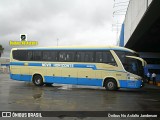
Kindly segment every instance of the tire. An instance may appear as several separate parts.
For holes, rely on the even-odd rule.
[[[35,86],[43,86],[44,85],[42,76],[40,75],[35,75],[33,78],[33,82]]]
[[[118,89],[117,84],[117,82],[113,79],[108,79],[105,83],[105,85],[104,85],[106,89],[106,90],[110,91],[114,91]]]

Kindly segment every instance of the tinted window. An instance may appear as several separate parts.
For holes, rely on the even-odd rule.
[[[123,64],[124,63],[125,63],[126,56],[137,56],[138,58],[139,55],[135,53],[124,51],[115,51],[115,52]]]
[[[103,56],[103,52],[96,52],[96,55],[95,62],[102,62],[100,63],[104,62]]]
[[[125,61],[125,56],[126,56],[125,52],[119,51],[115,51],[117,55],[123,64]]]
[[[33,52],[31,51],[26,51],[27,58],[25,60],[29,61],[33,61],[34,59]]]
[[[79,62],[84,62],[85,54],[85,52],[77,52],[76,57],[76,61]]]
[[[41,61],[42,59],[42,51],[33,51],[34,55],[34,60],[37,61]]]
[[[129,52],[125,51],[115,51],[119,58],[120,56],[120,59],[125,57],[123,56],[134,56],[138,57],[140,56],[136,53]]]
[[[57,61],[58,60],[57,53],[56,51],[43,51],[42,57],[43,55],[42,60],[45,61]]]
[[[59,54],[59,61],[66,62],[74,62],[74,60],[75,52],[69,51],[60,51]]]
[[[142,62],[138,60],[131,58],[127,58],[126,56],[126,61],[127,62],[123,63],[125,70],[131,73],[141,76],[143,76],[144,71],[143,70]]]
[[[130,52],[116,51],[115,51],[117,55],[121,61],[126,71],[127,71],[140,76],[143,76],[143,69],[142,62],[136,59],[125,57],[128,56],[136,56],[133,54],[128,53]]]
[[[112,55],[109,51],[99,51],[101,52],[96,52],[96,55],[95,62],[105,63],[113,65],[116,65],[116,63]]]
[[[11,53],[13,54],[13,59],[24,61],[22,60],[26,60],[27,56],[27,52],[24,50],[15,50]]]
[[[33,53],[32,51],[22,50],[14,50],[13,53],[13,59],[14,59],[22,61],[29,61],[34,60],[33,56],[34,58]]]
[[[76,61],[79,62],[94,62],[94,52],[92,51],[79,51],[78,53],[77,51],[76,57]]]
[[[94,62],[94,52],[85,52],[84,61],[85,62]]]

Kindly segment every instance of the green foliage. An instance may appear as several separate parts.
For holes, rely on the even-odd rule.
[[[0,51],[3,51],[4,49],[2,45],[0,45]]]
[[[1,55],[4,49],[1,44],[0,47],[0,58],[1,56]]]

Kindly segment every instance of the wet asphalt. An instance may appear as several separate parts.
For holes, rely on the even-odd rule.
[[[16,81],[12,80],[9,78],[9,74],[0,74],[0,111],[160,111],[160,87],[155,86],[151,85],[147,85],[144,87],[140,89],[121,89],[117,91],[106,91],[104,88],[100,87],[96,87],[69,85],[53,84],[53,86],[49,87],[48,86],[38,87],[34,86],[32,83],[28,83],[21,81]]]

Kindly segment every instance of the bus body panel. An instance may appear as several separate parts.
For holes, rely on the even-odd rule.
[[[126,72],[120,60],[116,54],[113,50],[110,50],[111,53],[117,64],[117,65],[114,66],[109,64],[101,63],[95,63],[75,62],[57,62],[37,61],[22,61],[14,60],[12,54],[12,50],[11,53],[10,69],[11,71],[10,78],[14,80],[18,80],[23,81],[32,82],[33,76],[36,74],[40,74],[43,78],[43,82],[45,83],[49,83],[70,84],[80,85],[97,86],[104,86],[104,82],[106,78],[111,78],[115,79],[119,88],[140,88],[142,83],[141,80],[137,80],[131,79],[128,78],[128,74],[134,78],[138,77],[139,76]],[[16,49],[11,49],[14,50],[18,50]]]
[[[11,63],[11,79],[31,82],[32,80],[32,76],[35,74],[39,74],[42,76],[43,76],[45,84],[46,83],[50,83],[69,84],[81,85],[98,86],[103,86],[103,80],[106,78],[113,78],[117,81],[118,87],[125,88],[139,88],[141,83],[141,80],[137,81],[133,80],[127,80],[126,76],[124,71],[116,70],[113,69],[113,67],[109,67],[106,69],[107,68],[104,64],[104,67],[100,69],[97,66],[97,69],[90,68],[84,69],[83,67],[79,68],[62,68],[38,66],[41,63],[30,63],[31,66],[23,66],[22,62],[13,62],[15,63]],[[19,66],[14,66],[15,64]],[[110,68],[111,68],[111,70],[109,70]],[[35,65],[37,66],[32,66]]]

